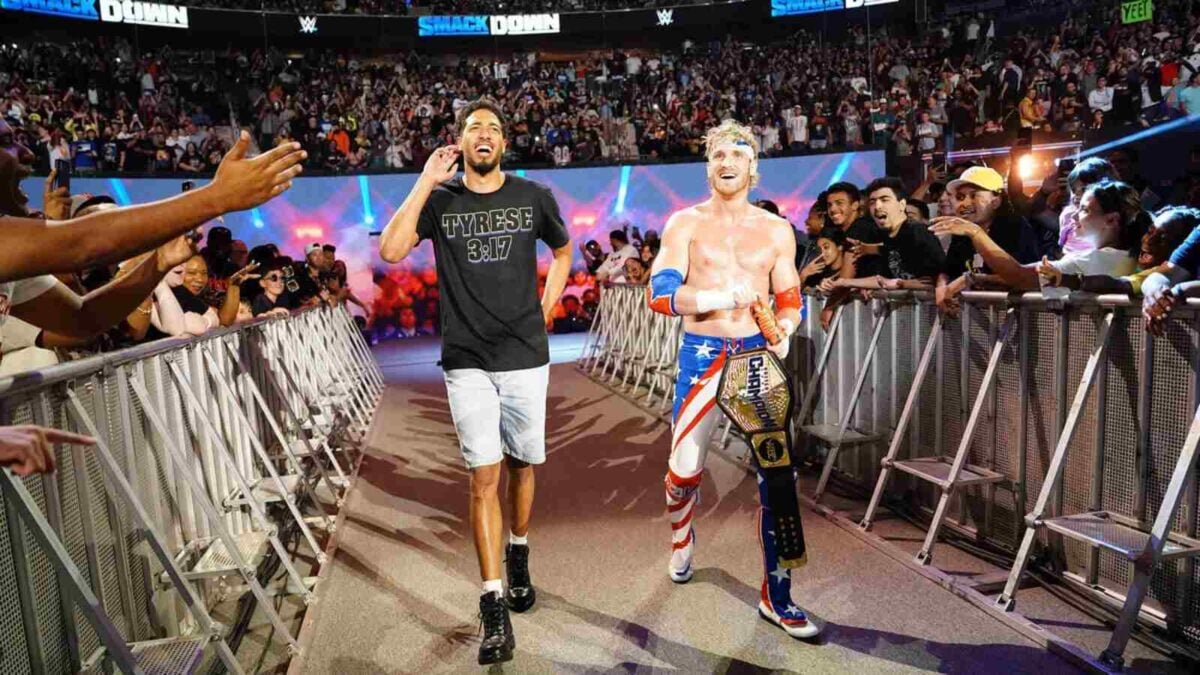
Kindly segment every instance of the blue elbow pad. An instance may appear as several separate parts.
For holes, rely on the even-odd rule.
[[[675,269],[667,268],[652,275],[648,289],[648,304],[652,310],[669,316],[676,316],[675,301],[675,295],[679,287],[683,285],[684,281],[682,273]]]

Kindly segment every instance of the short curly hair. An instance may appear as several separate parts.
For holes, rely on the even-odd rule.
[[[457,121],[458,133],[460,137],[465,130],[468,117],[473,113],[479,110],[486,110],[491,112],[498,118],[501,128],[502,138],[507,138],[508,121],[500,105],[495,100],[488,98],[479,98],[468,103],[459,113]]]

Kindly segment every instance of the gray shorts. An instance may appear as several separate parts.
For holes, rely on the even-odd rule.
[[[505,453],[528,464],[542,464],[545,460],[546,403],[549,368],[548,364],[535,368],[511,371],[491,372],[478,369],[453,369],[444,372],[450,408],[463,456],[468,469],[499,463]]]

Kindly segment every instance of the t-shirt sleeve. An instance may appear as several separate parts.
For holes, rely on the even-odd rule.
[[[1170,262],[1174,265],[1183,269],[1193,278],[1200,276],[1200,231],[1200,227],[1196,227],[1185,240],[1171,255]]]
[[[570,235],[561,214],[557,201],[550,190],[546,188],[539,188],[540,209],[541,217],[539,224],[538,237],[554,250],[570,244]]]
[[[417,232],[419,240],[434,239],[438,223],[439,201],[436,190],[426,201],[418,217]]]
[[[1074,255],[1069,255],[1061,259],[1050,262],[1050,265],[1064,275],[1076,275],[1085,274],[1084,268],[1080,263],[1080,256]]]
[[[1142,284],[1150,275],[1158,271],[1158,267],[1152,267],[1124,277],[1130,283],[1132,293],[1139,295],[1142,293]]]
[[[942,250],[941,242],[925,227],[921,226],[916,229],[916,249],[920,266],[917,276],[922,277],[935,277],[945,269],[947,257],[946,252]]]

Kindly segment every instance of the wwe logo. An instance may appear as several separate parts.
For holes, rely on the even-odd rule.
[[[299,32],[309,34],[313,34],[317,32],[317,16],[300,16],[298,18],[300,26]]]
[[[665,9],[661,10],[657,10],[658,26],[668,26],[673,24],[673,9]]]

